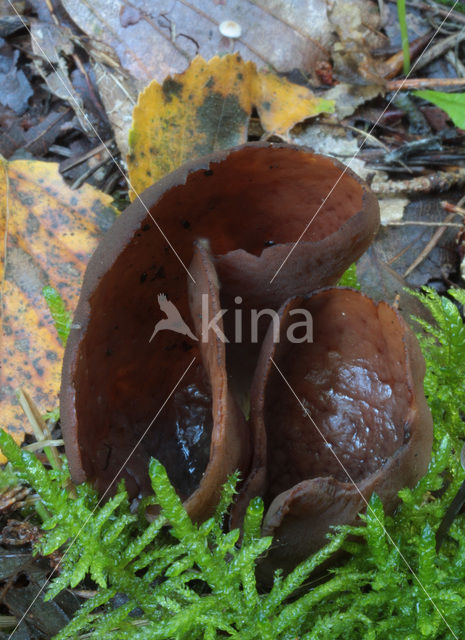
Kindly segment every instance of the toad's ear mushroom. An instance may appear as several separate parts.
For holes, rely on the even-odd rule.
[[[266,513],[262,533],[275,536],[275,544],[263,566],[288,570],[325,544],[330,525],[356,524],[358,512],[364,511],[373,492],[379,495],[388,511],[392,511],[398,502],[397,491],[406,486],[413,487],[426,472],[432,449],[432,419],[423,392],[424,361],[415,337],[398,312],[386,303],[378,303],[353,289],[329,289],[314,292],[310,297],[292,299],[280,309],[279,343],[273,339],[272,326],[267,333],[255,375],[251,397],[251,425],[255,440],[254,461],[239,504],[245,505],[259,487],[265,496]],[[313,342],[292,342],[300,334],[291,327],[303,309],[311,313],[313,324]]]
[[[146,190],[118,219],[103,239],[89,262],[65,353],[60,396],[62,428],[73,481],[91,480],[102,493],[114,480],[124,476],[131,497],[152,492],[147,470],[149,457],[157,457],[167,468],[171,480],[184,500],[197,490],[207,469],[213,426],[211,388],[202,357],[210,358],[191,334],[187,283],[197,279],[185,274],[194,256],[194,241],[208,237],[225,298],[241,294],[247,306],[277,308],[289,297],[335,281],[372,241],[380,220],[375,197],[357,176],[332,159],[314,154],[302,147],[253,143],[187,163]],[[164,317],[172,311],[174,324]],[[301,235],[301,241],[294,247],[295,239]]]

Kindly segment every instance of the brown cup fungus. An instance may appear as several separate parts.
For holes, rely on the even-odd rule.
[[[397,311],[384,302],[378,304],[360,292],[345,288],[327,288],[305,297],[292,298],[280,310],[279,341],[274,341],[270,326],[263,344],[251,391],[251,430],[254,435],[254,458],[250,478],[261,478],[262,484],[253,486],[251,492],[264,494],[266,510],[263,532],[276,538],[268,561],[273,566],[290,568],[324,545],[329,526],[340,524],[356,524],[358,513],[363,511],[373,492],[379,494],[387,511],[396,507],[398,490],[406,486],[413,487],[426,471],[432,447],[432,418],[423,393],[424,361],[415,336]],[[304,309],[311,313],[313,342],[291,342],[299,339],[298,331],[291,335],[293,311]],[[247,484],[242,499],[245,503],[249,499]]]
[[[356,351],[324,335],[324,349],[339,353],[340,359],[330,363],[318,350],[318,345],[271,345],[268,337],[263,346],[250,344],[250,332],[245,331],[242,344],[227,344],[220,338],[223,329],[231,339],[231,307],[239,298],[244,310],[280,309],[281,328],[286,322],[289,299],[335,283],[345,270],[371,244],[380,222],[376,198],[356,175],[336,161],[301,147],[252,143],[188,163],[149,188],[121,214],[90,260],[65,353],[60,400],[62,427],[73,481],[90,480],[103,493],[116,477],[125,479],[131,498],[151,494],[147,463],[151,456],[161,460],[192,518],[199,521],[213,513],[223,481],[237,468],[245,479],[243,496],[235,512],[238,521],[246,499],[261,493],[269,506],[265,529],[275,530],[288,547],[302,554],[287,518],[279,519],[276,499],[303,482],[310,482],[321,533],[337,518],[337,504],[348,503],[339,513],[344,522],[347,513],[363,508],[330,457],[327,470],[315,460],[325,452],[310,423],[303,427],[301,407],[288,401],[285,384],[270,395],[270,385],[278,385],[270,369],[269,355],[275,352],[292,384],[300,388],[299,370],[317,379],[320,365],[328,381],[327,398],[332,382],[340,384],[330,365],[351,370],[353,418],[362,420],[367,436],[354,446],[343,412],[337,453],[345,460],[355,446],[354,482],[363,484],[366,495],[375,490],[393,503],[395,489],[415,482],[424,470],[430,451],[430,423],[421,389],[423,366],[417,344],[395,311],[353,292],[315,294],[303,302],[316,314],[317,333],[328,295],[339,311],[347,302],[351,328],[366,332],[366,371],[380,376],[375,357],[377,347],[381,348],[393,398],[385,407],[380,398],[367,401],[355,374]],[[251,376],[261,347],[260,358],[250,397],[253,421],[248,425],[237,401],[237,378]],[[280,454],[290,455],[300,436],[309,456],[284,463]],[[316,422],[327,423],[324,407],[310,394],[308,400]],[[230,309],[216,324],[219,331],[203,326],[204,314],[213,319],[222,309]],[[414,415],[422,406],[425,436],[418,436]],[[408,470],[399,451],[405,450],[418,461]],[[279,428],[271,413],[284,416],[284,406],[289,418]],[[335,404],[331,425],[346,407]],[[329,506],[327,486],[333,485],[335,504]],[[398,475],[388,480],[372,481],[372,477]],[[310,521],[305,506],[301,508],[305,522]],[[376,448],[377,434],[385,443]],[[263,319],[260,337],[267,331]],[[305,535],[296,524],[296,535]],[[347,493],[340,497],[340,484]]]

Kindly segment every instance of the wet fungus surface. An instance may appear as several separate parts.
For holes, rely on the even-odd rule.
[[[345,523],[354,525],[374,490],[382,498],[386,509],[396,506],[398,491],[405,486],[414,486],[427,470],[432,444],[432,422],[423,391],[424,361],[415,337],[398,312],[386,303],[378,303],[356,291],[344,288],[329,288],[317,291],[307,297],[290,299],[280,310],[280,341],[275,343],[269,330],[263,344],[253,383],[251,397],[251,429],[255,436],[255,469],[263,468],[266,481],[261,489],[267,509],[264,525],[264,532],[275,535],[278,543],[271,553],[273,564],[289,568],[323,545],[330,525]],[[295,309],[307,309],[313,318],[313,342],[291,344],[286,335]]]
[[[367,483],[366,495],[376,487],[412,484],[426,469],[431,426],[421,389],[423,363],[416,343],[395,311],[352,291],[331,289],[303,298],[312,291],[335,284],[346,268],[364,252],[374,238],[380,220],[376,198],[359,178],[336,161],[301,147],[252,143],[186,164],[145,191],[120,217],[106,235],[89,263],[65,354],[60,398],[62,426],[72,477],[78,483],[88,478],[103,494],[116,478],[124,478],[132,498],[152,493],[147,471],[150,455],[161,460],[192,518],[199,521],[211,515],[222,484],[233,470],[240,469],[245,480],[233,519],[239,523],[245,502],[254,495],[263,494],[270,509],[265,526],[277,531],[296,559],[300,552],[291,536],[308,536],[303,529],[285,529],[285,517],[277,516],[275,498],[306,482],[318,484],[322,478],[336,489],[353,487],[321,441],[296,399],[286,395],[285,383],[270,372],[273,353],[306,409],[325,433],[356,483]],[[281,332],[289,318],[290,305],[305,304],[315,316],[316,340],[311,344],[273,344],[270,332],[261,346],[268,320],[262,320],[258,344],[250,345],[251,333],[245,330],[240,344],[225,343],[220,337],[223,330],[231,339],[233,307],[239,298],[242,310],[279,310]],[[403,458],[397,452],[416,449],[418,461],[395,482],[367,484],[381,469],[389,476],[391,461]],[[325,533],[331,518],[323,513],[328,504],[322,483],[309,492],[322,507],[316,512]],[[250,395],[251,421],[247,423],[237,391],[239,378],[246,390],[255,371]],[[425,438],[415,439],[416,410],[423,411]],[[219,321],[205,332],[204,316],[213,319],[223,309],[230,310]],[[292,502],[292,519],[297,522],[299,509]],[[171,317],[178,330],[165,330]],[[310,516],[303,509],[306,532]],[[338,521],[345,521],[344,508]]]

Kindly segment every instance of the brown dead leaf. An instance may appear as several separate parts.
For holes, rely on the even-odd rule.
[[[0,224],[5,240],[1,257],[3,342],[1,355],[2,375],[0,402],[2,424],[18,442],[22,441],[28,426],[15,397],[15,391],[20,385],[26,388],[42,412],[55,408],[57,401],[63,352],[42,293],[43,286],[51,285],[59,291],[69,310],[73,311],[77,303],[84,269],[103,232],[114,220],[115,212],[111,206],[111,197],[87,185],[73,192],[62,180],[56,164],[26,160],[6,161],[0,157]]]
[[[226,3],[215,0],[195,0],[191,2],[164,0],[155,3],[150,0],[133,0],[116,4],[111,0],[62,0],[63,5],[73,20],[87,35],[85,47],[89,54],[96,75],[104,80],[99,86],[100,95],[109,115],[120,151],[124,157],[128,152],[127,139],[133,106],[132,99],[153,80],[162,83],[167,76],[184,71],[197,54],[206,59],[234,52],[262,67],[283,72],[298,69],[314,83],[320,83],[314,69],[319,61],[328,61],[328,49],[331,39],[331,30],[327,16],[327,0],[309,0],[291,3],[286,0],[230,0]],[[240,24],[242,32],[240,39],[232,40],[221,35],[218,25],[225,20],[234,20]],[[123,80],[117,75],[112,62],[108,63],[97,53],[104,50],[107,59],[109,50],[114,51],[114,57],[120,61]],[[109,68],[107,74],[102,67],[102,63]]]
[[[312,75],[316,61],[328,57],[326,49],[330,39],[330,29],[326,13],[326,0],[318,0],[290,3],[286,0],[259,0],[255,1],[231,0],[222,4],[214,0],[194,0],[190,2],[135,0],[115,4],[112,0],[62,0],[62,4],[72,19],[90,38],[105,42],[113,48],[120,58],[122,67],[139,82],[139,90],[155,78],[160,83],[170,74],[183,71],[197,54],[207,59],[234,51],[246,59],[282,72],[296,68]],[[242,28],[241,38],[233,42],[220,34],[219,25],[226,20],[235,20]],[[137,20],[120,19],[125,9],[137,15]]]
[[[183,73],[167,78],[162,85],[154,81],[141,94],[133,116],[133,126],[130,133],[130,153],[128,157],[129,178],[135,191],[139,193],[190,158],[203,156],[215,150],[234,146],[246,142],[248,122],[253,105],[257,108],[266,134],[276,133],[284,137],[290,128],[297,122],[325,111],[333,111],[333,102],[315,97],[309,89],[292,83],[270,72],[259,72],[253,63],[243,61],[237,54],[214,58],[208,62],[199,57],[195,58],[188,69]]]

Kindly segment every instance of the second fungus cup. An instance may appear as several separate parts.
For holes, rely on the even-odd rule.
[[[392,511],[398,502],[397,492],[405,486],[414,486],[427,470],[432,446],[432,418],[423,393],[424,360],[414,334],[397,311],[384,302],[377,303],[360,292],[345,288],[328,288],[313,293],[307,297],[290,299],[280,310],[279,341],[275,341],[271,325],[264,340],[251,391],[251,424],[254,458],[241,500],[244,504],[256,493],[264,496],[266,509],[263,532],[276,538],[268,560],[271,565],[289,569],[325,544],[330,525],[355,524],[374,491],[381,498],[387,511]],[[285,338],[294,309],[309,311],[313,322],[313,341],[292,343]]]

